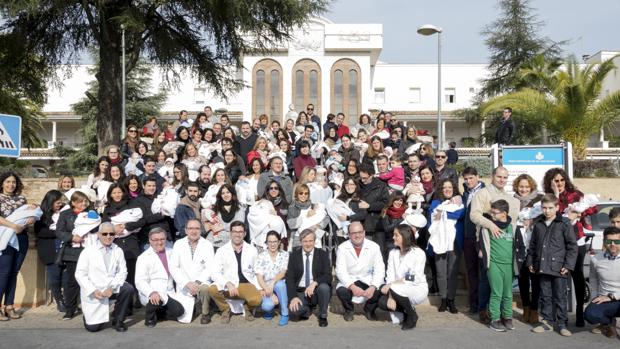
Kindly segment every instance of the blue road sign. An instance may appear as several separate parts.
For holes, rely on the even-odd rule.
[[[14,157],[16,158],[20,156],[21,144],[21,117],[13,115],[0,114],[0,157]]]

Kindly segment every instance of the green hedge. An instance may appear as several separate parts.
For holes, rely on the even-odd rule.
[[[476,157],[474,158],[464,158],[460,159],[454,166],[458,173],[462,173],[463,169],[467,167],[472,167],[476,168],[478,172],[481,177],[490,177],[492,170],[492,162],[491,158],[487,157]]]
[[[574,177],[579,178],[587,178],[604,177],[613,178],[620,177],[620,160],[583,160],[581,161],[574,161],[573,165],[574,171]]]

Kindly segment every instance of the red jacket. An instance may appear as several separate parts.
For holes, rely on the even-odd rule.
[[[340,139],[345,135],[351,134],[350,133],[349,127],[344,124],[342,124],[338,127],[337,132],[338,138]]]

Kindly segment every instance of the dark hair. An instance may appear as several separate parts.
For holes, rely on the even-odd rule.
[[[223,184],[219,189],[216,195],[216,200],[213,211],[216,213],[224,212],[224,206],[226,205],[222,197],[222,192],[225,188],[230,192],[232,197],[231,200],[231,212],[236,213],[240,209],[239,203],[236,192],[233,186],[227,184]]]
[[[440,200],[443,201],[450,199],[452,199],[444,196],[443,191],[443,187],[446,182],[448,182],[452,184],[453,189],[453,193],[452,197],[460,195],[460,193],[456,184],[449,178],[441,178],[436,182],[435,187],[435,197]]]
[[[508,203],[506,200],[502,199],[492,202],[490,207],[493,209],[498,210],[501,212],[508,213],[510,208]]]
[[[545,194],[542,199],[541,202],[542,204],[551,203],[552,203],[556,205],[558,204],[558,198],[553,194]]]
[[[142,180],[142,187],[144,187],[145,186],[147,182],[155,182],[156,186],[157,184],[157,180],[155,176],[153,175],[147,175],[149,176],[145,176]]]
[[[96,162],[95,166],[93,170],[93,175],[96,176],[100,175],[99,167],[101,162],[105,161],[108,163],[108,167],[110,165],[110,161],[108,157],[104,155],[104,156],[99,157]],[[105,174],[104,172],[104,176],[105,178]]]
[[[207,128],[203,130],[203,135],[202,140],[208,142],[213,142],[215,137],[213,129],[209,128]],[[211,137],[211,140],[209,141],[206,140],[205,137],[208,133]]]
[[[188,181],[185,186],[186,189],[190,187],[197,188],[200,190],[200,185],[195,181]]]
[[[363,172],[366,173],[371,176],[375,174],[375,171],[374,166],[371,165],[367,163],[363,163],[359,166],[358,171],[359,173]]]
[[[16,186],[13,195],[21,195],[23,188],[24,187],[22,182],[18,175],[14,172],[12,171],[8,171],[3,173],[0,175],[0,185],[4,183],[4,181],[11,177],[14,177],[16,182]],[[3,190],[1,186],[0,188],[0,192],[3,193]]]
[[[111,169],[114,168],[118,168],[120,173],[120,178],[119,176],[118,182],[121,183],[125,177],[125,172],[123,166],[120,164],[110,164],[110,165],[107,170],[106,177],[103,179],[110,182],[114,182],[114,181],[111,176]]]
[[[435,181],[436,179],[436,173],[432,166],[424,165],[419,167],[418,172],[421,179],[421,172],[426,169],[428,169],[431,173],[433,177],[433,179],[431,180]]]
[[[54,189],[47,192],[41,202],[40,208],[43,213],[41,217],[41,221],[45,222],[45,224],[49,225],[53,222],[52,217],[54,213],[53,210],[53,206],[55,202],[62,199],[63,195],[59,190]]]
[[[478,172],[476,168],[474,167],[468,166],[463,170],[462,175],[463,177],[467,175],[469,175],[478,176]]]
[[[190,131],[187,127],[183,126],[180,126],[176,131],[175,137],[176,136],[175,140],[187,143],[191,137],[191,135]],[[180,135],[183,130],[186,130],[188,133],[188,139],[186,140],[182,140],[180,137]]]
[[[251,123],[247,121],[242,121],[241,126],[246,125],[250,127],[251,127]]]
[[[143,162],[145,165],[149,162],[155,162],[155,163],[157,162],[155,158],[153,156],[149,155],[143,157]]]
[[[413,232],[413,228],[406,224],[401,224],[396,226],[395,232],[397,229],[402,238],[402,247],[400,250],[400,254],[405,254],[411,250],[412,248],[417,247],[415,240],[415,233]]]
[[[224,161],[225,165],[226,168],[230,168],[238,165],[237,160],[237,155],[233,149],[231,148],[228,149],[222,152],[222,157]],[[228,152],[232,153],[233,157],[233,161],[230,163],[226,163],[225,156]]]
[[[123,185],[125,188],[127,193],[130,193],[129,186],[131,180],[135,180],[138,184],[138,188],[137,193],[142,193],[143,189],[142,184],[139,178],[139,177],[134,174],[131,174],[124,178]]]
[[[265,243],[267,243],[267,239],[271,236],[275,236],[279,242],[280,240],[281,242],[281,237],[279,233],[273,230],[270,231],[266,233]]]
[[[305,140],[301,140],[298,145],[297,148],[299,149],[307,147],[310,148],[310,144],[309,142]]]
[[[338,199],[344,202],[345,202],[350,199],[353,201],[360,201],[361,199],[360,187],[353,177],[348,177],[343,180],[340,194],[338,197]],[[355,191],[351,194],[347,193],[347,192],[345,188],[345,184],[350,180],[354,182],[356,186],[356,187]]]
[[[138,150],[140,145],[144,145],[144,146],[146,150],[145,155],[149,150],[149,146],[146,142],[142,141],[140,141],[136,143],[134,147],[134,151],[140,155],[141,156],[144,154],[140,154]]]
[[[406,204],[406,200],[405,196],[402,192],[398,191],[395,191],[394,193],[390,195],[388,202],[388,203],[383,209],[380,216],[385,217],[386,213],[389,208],[392,207],[394,202],[400,200],[404,201],[403,202],[403,206],[407,205]]]
[[[232,137],[228,137],[226,138],[230,138],[231,145],[233,141],[233,140],[236,136],[236,132],[231,127],[227,127],[221,131],[223,135],[228,131],[230,131],[232,135]]]
[[[125,200],[127,197],[127,192],[122,184],[118,183],[112,183],[109,188],[106,194],[107,202],[109,206],[113,201],[111,196],[112,192],[114,189],[118,188],[122,191],[123,195],[121,199],[121,201]]]
[[[512,108],[510,107],[505,107],[502,109],[509,111],[511,114],[512,112]]]
[[[620,207],[615,207],[610,210],[608,216],[609,214],[609,219],[610,221],[615,218],[619,216],[620,216]]]
[[[253,172],[252,168],[255,162],[258,162],[260,166],[260,172],[258,173],[262,173],[264,170],[264,165],[259,157],[255,157],[248,163],[247,168],[247,173],[252,174],[253,174]]]
[[[181,171],[182,177],[181,181],[178,181],[175,174],[173,173],[173,181],[172,185],[175,186],[180,183],[182,186],[186,185],[189,180],[189,176],[187,167],[185,164],[181,163],[177,163],[173,166],[173,172],[175,170],[174,169],[179,169]]]
[[[232,233],[232,229],[239,226],[243,227],[245,233],[246,229],[245,224],[243,222],[239,221],[233,221],[230,225],[230,230]]]
[[[554,193],[551,184],[554,178],[559,174],[564,178],[565,182],[565,190],[568,192],[573,192],[576,190],[573,183],[568,176],[564,169],[560,168],[552,168],[547,171],[544,176],[543,183],[543,188],[545,193]]]
[[[614,227],[615,226],[612,226],[605,228],[603,232],[603,239],[608,239],[606,238],[610,235],[615,235],[620,234],[620,228]]]
[[[328,113],[326,117],[327,120],[334,119],[335,119],[336,115],[335,115],[332,113]]]
[[[449,143],[449,147],[452,149],[456,147],[456,142],[453,141]]]
[[[280,206],[281,204],[284,208],[288,208],[288,203],[286,199],[286,196],[282,187],[279,182],[276,181],[272,179],[268,183],[265,187],[264,194],[263,192],[262,198],[267,200],[273,203],[274,199],[269,195],[269,188],[272,184],[276,184],[279,188],[278,193],[279,193],[278,197],[280,197],[281,201]]]
[[[314,127],[310,124],[306,124],[308,125],[305,125],[304,130],[310,129],[314,131]]]

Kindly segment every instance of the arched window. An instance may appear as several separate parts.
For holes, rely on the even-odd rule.
[[[361,71],[357,63],[350,59],[341,59],[334,63],[331,69],[331,111],[335,114],[340,112],[344,113],[347,118],[347,123],[351,125],[355,124],[361,112]]]
[[[319,65],[315,61],[308,59],[303,59],[295,63],[292,70],[292,100],[296,111],[304,110],[307,105],[311,103],[316,107],[314,113],[321,116],[321,70]]]
[[[262,114],[267,114],[271,120],[281,120],[283,113],[282,98],[283,94],[282,87],[282,69],[279,63],[271,59],[263,59],[256,64],[253,69],[253,77],[252,84],[253,88],[252,99],[253,103],[252,112],[252,118],[255,118]]]

